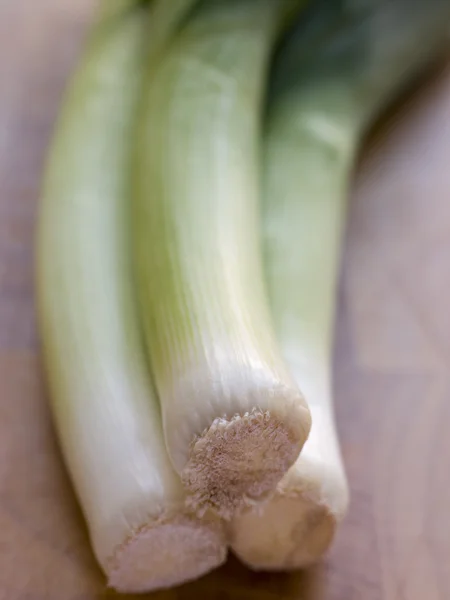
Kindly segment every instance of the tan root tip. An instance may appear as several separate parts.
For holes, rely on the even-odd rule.
[[[230,419],[216,419],[208,430],[195,441],[191,448],[189,461],[182,473],[183,483],[189,493],[188,501],[191,508],[201,514],[210,508],[225,519],[230,519],[236,511],[247,505],[251,505],[272,491],[285,473],[298,457],[304,439],[300,441],[287,425],[274,417],[268,412],[255,411],[242,416],[238,415]]]
[[[297,496],[276,496],[263,507],[262,512],[248,511],[243,518],[236,521],[232,535],[232,549],[241,560],[253,569],[273,571],[305,568],[317,562],[324,554],[332,543],[337,527],[337,519],[326,507],[306,498]]]
[[[143,528],[125,542],[116,552],[107,569],[109,587],[121,593],[143,593],[175,586],[197,578],[217,567],[225,561],[227,552],[223,537],[219,528],[213,525],[202,524],[187,517],[180,516],[174,519]]]

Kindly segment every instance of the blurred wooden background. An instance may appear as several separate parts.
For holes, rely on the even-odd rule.
[[[351,511],[328,558],[316,569],[307,573],[282,576],[252,574],[232,560],[224,569],[182,589],[153,596],[157,600],[211,599],[374,600],[448,600],[450,592],[450,408],[450,67],[440,66],[371,141],[357,173],[343,269],[335,359],[335,375],[338,421],[352,492]],[[63,88],[76,60],[93,8],[93,0],[3,0],[0,4],[0,600],[91,600],[110,597],[89,549],[85,529],[58,453],[41,380],[33,303],[33,238],[41,175],[45,154]]]

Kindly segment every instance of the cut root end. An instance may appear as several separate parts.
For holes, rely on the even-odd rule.
[[[226,560],[226,546],[220,528],[214,524],[208,525],[186,516],[178,516],[175,518],[162,520],[153,525],[146,526],[139,530],[117,549],[114,557],[110,562],[107,569],[109,587],[121,593],[143,593],[178,585],[197,578],[217,567]]]
[[[255,411],[241,416],[237,415],[230,419],[216,419],[208,430],[195,441],[191,448],[190,459],[182,474],[183,483],[189,493],[188,503],[200,515],[210,509],[229,521],[235,512],[262,499],[272,491],[285,473],[297,458],[304,440],[300,441],[287,426],[268,412]]]
[[[337,526],[337,520],[327,507],[302,496],[290,496],[276,495],[259,510],[250,510],[234,523],[233,530],[231,534],[233,551],[239,559],[253,569],[270,571],[291,570],[309,567],[320,559],[332,543]]]

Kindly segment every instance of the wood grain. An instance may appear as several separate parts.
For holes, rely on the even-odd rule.
[[[351,510],[334,547],[322,565],[309,572],[283,576],[252,574],[232,559],[226,567],[192,585],[151,597],[162,600],[186,600],[191,598],[317,600],[444,600],[450,598],[450,477],[449,395],[450,319],[450,67],[442,69],[377,133],[357,173],[343,271],[335,359],[335,377],[338,421],[352,492]],[[41,379],[33,305],[33,238],[41,174],[48,143],[63,89],[76,59],[93,7],[92,0],[40,0],[35,6],[24,0],[4,0],[0,5],[0,533],[0,600],[92,600],[110,597],[90,551],[85,529],[58,453]]]

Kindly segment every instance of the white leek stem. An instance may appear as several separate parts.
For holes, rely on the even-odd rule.
[[[309,432],[310,418],[304,400],[287,372],[274,337],[263,284],[259,237],[259,146],[261,103],[271,49],[279,23],[291,1],[267,0],[218,0],[199,4],[165,56],[149,76],[137,166],[137,268],[142,311],[152,369],[161,404],[167,447],[174,465],[190,493],[192,506],[201,513],[210,506],[228,519],[238,507],[269,493],[296,459]]]
[[[45,184],[39,234],[39,268],[38,277],[40,324],[54,418],[65,460],[87,521],[94,551],[108,578],[109,585],[119,591],[138,592],[174,585],[199,576],[220,564],[226,555],[221,526],[216,521],[194,518],[186,508],[184,491],[167,455],[158,405],[148,373],[132,287],[130,258],[129,185],[130,158],[135,128],[135,115],[145,63],[152,46],[145,41],[152,36],[145,7],[136,7],[117,18],[100,23],[69,91],[52,150]]]
[[[280,58],[280,73],[275,70],[276,88],[268,118],[265,164],[265,186],[266,268],[272,310],[283,353],[309,404],[312,417],[311,433],[298,460],[279,484],[272,498],[261,506],[248,509],[234,519],[231,526],[232,550],[246,563],[256,569],[284,569],[304,567],[317,560],[329,546],[348,505],[348,489],[335,425],[331,388],[331,348],[341,241],[346,211],[346,188],[361,134],[378,110],[443,46],[450,16],[450,2],[434,0],[426,6],[413,0],[395,0],[385,3],[374,0],[365,4],[341,5],[343,28],[316,46],[313,54],[307,55],[301,34]]]
[[[267,138],[266,171],[266,257],[271,299],[278,333],[285,357],[308,402],[312,418],[311,432],[298,460],[279,484],[272,499],[258,507],[248,509],[234,519],[231,530],[232,548],[241,559],[253,567],[262,569],[295,568],[306,565],[318,558],[331,543],[337,524],[344,516],[348,502],[348,490],[335,428],[331,390],[331,364],[330,355],[336,286],[342,229],[345,217],[345,189],[352,155],[353,137],[349,124],[332,119],[325,113],[303,110],[301,103],[279,103],[271,119]]]

